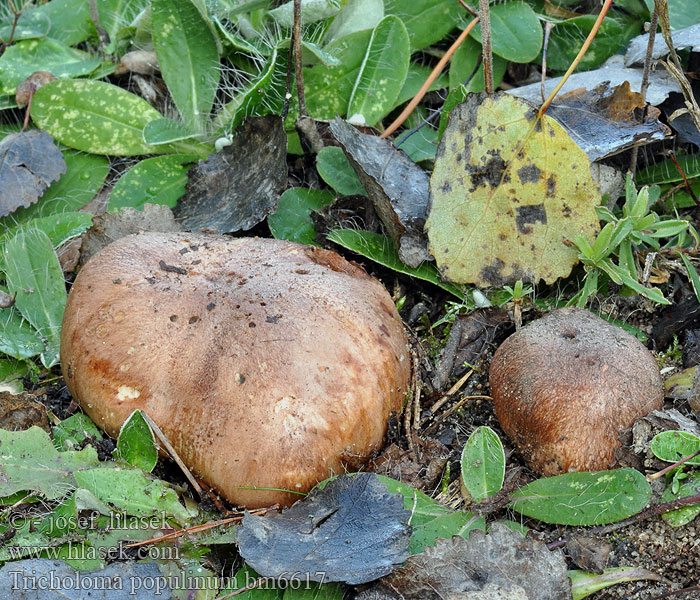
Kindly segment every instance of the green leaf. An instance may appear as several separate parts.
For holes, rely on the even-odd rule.
[[[0,25],[0,38],[4,40],[8,40],[11,34],[14,42],[27,39],[46,37],[51,27],[51,23],[48,17],[28,7],[27,9],[23,10],[17,22],[13,27],[12,19],[7,15],[3,15],[3,19]]]
[[[661,502],[668,502],[677,499],[700,494],[700,472],[690,472],[688,478],[681,482],[677,492],[674,493],[671,486],[667,487],[661,497]],[[662,518],[674,528],[680,527],[692,521],[700,512],[700,503],[696,503],[662,514]]]
[[[62,271],[50,239],[44,232],[38,229],[27,228],[19,231],[4,244],[2,259],[8,287],[11,294],[16,294],[15,306],[27,320],[38,330],[39,334],[45,341],[45,348],[41,355],[42,362],[48,369],[59,361],[60,334],[63,314],[67,296]]]
[[[395,108],[412,99],[417,93],[430,74],[431,69],[424,65],[413,62],[410,62],[408,72],[404,84],[395,102]],[[437,91],[448,87],[448,77],[441,73],[435,80],[428,91]]]
[[[674,463],[700,450],[700,437],[684,431],[664,431],[654,436],[651,443],[650,448],[654,455],[661,460]],[[700,455],[688,460],[686,464],[693,465],[700,465]]]
[[[672,183],[683,181],[683,175],[672,159],[667,159],[639,171],[635,178],[637,185]],[[675,157],[681,169],[688,179],[700,177],[700,154]]]
[[[159,480],[151,480],[140,470],[108,468],[94,468],[75,473],[75,479],[78,486],[86,489],[94,494],[99,500],[108,504],[117,510],[129,515],[147,517],[156,515],[175,518],[178,523],[185,523],[191,516],[189,512],[179,501],[176,493],[166,482]]]
[[[414,162],[418,162],[435,159],[438,145],[438,130],[429,126],[425,126],[411,134],[411,135],[396,146],[406,153]]]
[[[486,426],[480,426],[472,433],[464,447],[460,460],[462,481],[474,502],[478,503],[495,494],[500,490],[503,484],[505,472],[505,456],[502,444],[497,434],[490,428]]]
[[[352,33],[369,29],[373,29],[384,17],[384,7],[383,0],[349,0],[341,9],[335,17],[325,33],[323,39],[324,44],[340,39]]]
[[[384,0],[385,15],[394,15],[400,18],[406,27],[410,40],[411,52],[415,52],[439,41],[448,33],[460,23],[465,11],[453,0]]]
[[[51,27],[47,36],[70,46],[77,44],[97,34],[90,16],[89,3],[84,0],[52,0],[34,8],[32,12],[39,14],[41,18],[46,18],[51,22]]]
[[[20,491],[31,491],[40,494],[49,500],[61,498],[75,488],[74,476],[79,470],[92,468],[98,465],[97,452],[91,447],[87,447],[80,451],[58,452],[54,447],[49,435],[41,429],[35,426],[25,431],[13,432],[0,430],[0,497],[8,496]]]
[[[84,206],[93,199],[102,186],[109,170],[109,162],[104,157],[71,150],[64,150],[63,155],[66,165],[67,171],[58,181],[50,185],[38,202],[27,208],[21,207],[10,216],[0,219],[0,232],[4,226],[9,228],[14,225],[25,223],[34,218],[41,217],[78,210]]]
[[[116,86],[103,82],[87,80],[59,80],[45,85],[34,94],[31,110],[32,118],[39,127],[46,130],[57,140],[73,148],[93,153],[127,156],[167,151],[162,147],[154,148],[143,141],[142,131],[149,121],[161,118],[160,114],[143,99]]]
[[[697,24],[700,20],[700,5],[694,0],[674,0],[668,3],[669,19],[672,30],[682,29],[682,28]],[[649,10],[652,11],[654,6],[654,0],[644,0]]]
[[[424,263],[416,268],[412,268],[401,261],[392,243],[386,236],[367,231],[347,229],[335,229],[328,234],[327,239],[345,248],[398,272],[430,282],[447,291],[459,298],[464,300],[464,293],[460,286],[442,281],[436,268],[432,263]]]
[[[80,514],[83,510],[105,515],[111,514],[109,508],[88,491],[83,489],[77,489],[69,498],[65,499],[50,513],[42,520],[37,530],[51,537],[61,537],[79,529],[85,529],[93,521]]]
[[[539,55],[543,41],[543,31],[538,17],[529,5],[523,2],[511,2],[504,4],[491,5],[490,14],[493,53],[509,61],[520,63],[527,63],[533,60]],[[470,35],[481,44],[481,31],[480,24],[476,24]]]
[[[339,12],[339,3],[335,0],[301,0],[301,19],[303,24],[306,25],[334,16]],[[287,28],[291,28],[294,22],[293,13],[293,0],[289,1],[274,9],[269,11],[268,15],[274,19],[281,26]]]
[[[133,411],[121,427],[117,442],[116,457],[146,472],[151,472],[157,463],[158,457],[158,450],[153,432],[143,416],[142,412],[138,409]]]
[[[647,505],[651,496],[651,488],[642,474],[631,468],[622,468],[617,470],[594,472],[573,472],[553,477],[538,479],[522,487],[512,495],[511,508],[522,514],[549,523],[579,526],[585,526],[605,524],[621,520],[637,513]]]
[[[687,272],[689,278],[691,282],[695,295],[700,303],[700,276],[691,261],[687,258],[683,252],[679,252],[679,255],[682,261]]]
[[[318,119],[331,119],[338,115],[346,115],[350,98],[363,62],[372,32],[367,30],[351,34],[328,45],[325,49],[336,57],[340,62],[339,66],[316,65],[305,69],[303,74],[307,109],[310,115]]]
[[[27,376],[31,371],[31,367],[29,362],[21,360],[9,360],[4,358],[0,360],[0,384],[13,393],[17,393],[23,391],[23,386],[20,378]],[[2,337],[2,327],[0,324],[0,341]]]
[[[7,48],[0,58],[0,92],[7,94],[14,94],[18,85],[34,72],[40,70],[49,71],[58,78],[62,79],[87,75],[96,69],[103,62],[86,52],[76,50],[56,40],[46,38],[21,41]]]
[[[188,128],[178,121],[167,118],[160,118],[147,123],[143,131],[143,139],[145,143],[151,145],[168,144],[177,141],[195,138],[199,135]]]
[[[152,0],[152,23],[153,41],[162,76],[183,120],[188,127],[198,130],[202,129],[212,107],[219,79],[219,57],[215,38],[209,26],[191,0]]]
[[[55,215],[50,215],[33,219],[18,230],[38,229],[47,235],[54,249],[59,247],[62,243],[80,235],[92,226],[93,214],[82,212],[66,212]]]
[[[549,47],[547,53],[547,67],[557,71],[565,71],[576,56],[596,21],[596,15],[583,15],[554,24],[549,40]],[[591,45],[581,60],[578,69],[582,71],[597,67],[618,51],[625,40],[622,26],[612,18],[606,18],[602,23]]]
[[[83,413],[77,413],[60,422],[52,428],[54,445],[60,451],[64,451],[71,450],[75,447],[80,445],[89,437],[93,437],[99,441],[103,439],[103,437],[99,430],[91,420]]]
[[[571,570],[567,573],[572,583],[572,594],[573,600],[580,600],[600,590],[610,586],[625,582],[644,580],[665,581],[662,577],[645,569],[637,567],[616,567],[604,569],[603,573],[599,575],[579,570]]]
[[[327,190],[319,190],[300,188],[293,188],[287,190],[280,196],[276,212],[268,216],[268,224],[272,235],[276,238],[307,244],[318,245],[316,238],[316,231],[310,213],[314,211],[318,211],[331,204],[335,199],[335,195]]]
[[[0,309],[0,352],[10,356],[16,359],[23,359],[32,357],[41,353],[45,345],[34,328],[24,319],[19,311],[14,307]]]
[[[119,33],[129,26],[146,7],[148,5],[147,0],[96,0],[96,4],[99,21],[100,26],[105,30],[109,37],[110,42],[105,52],[112,53],[118,48]]]
[[[410,55],[408,34],[405,27],[399,18],[394,16],[386,16],[374,29],[350,97],[347,113],[351,121],[364,125],[373,125],[390,111],[402,88],[408,72]]]
[[[286,69],[286,52],[280,52],[278,47],[273,47],[272,51],[260,73],[245,87],[236,93],[233,98],[218,112],[214,119],[214,126],[216,130],[221,130],[230,133],[242,122],[245,117],[251,114],[257,114],[256,108],[263,104],[266,98],[274,89],[276,71],[284,65]]]
[[[284,590],[283,600],[343,600],[344,597],[343,586],[337,583],[320,584],[312,582],[307,586],[305,579],[306,578],[302,577],[296,580],[292,580],[292,585]]]
[[[456,512],[438,503],[424,493],[408,485],[382,475],[378,475],[379,479],[385,484],[389,493],[403,495],[404,509],[411,511],[411,518],[410,522],[412,529],[411,539],[409,545],[409,553],[414,554],[422,552],[425,547],[433,545],[436,539],[459,535],[468,539],[469,532],[473,529],[480,529],[485,530],[485,522],[483,518],[473,513],[462,511]]]
[[[244,564],[226,583],[228,584],[219,591],[219,596],[225,596],[225,595],[250,585],[261,576],[247,565]],[[268,590],[261,586],[242,593],[235,597],[241,600],[281,600],[285,591],[281,589],[276,589],[272,585]]]
[[[111,211],[126,207],[141,209],[145,203],[160,204],[172,207],[176,206],[178,199],[184,194],[187,181],[187,171],[189,167],[183,166],[187,163],[196,161],[197,157],[193,155],[169,155],[145,159],[136,164],[118,179],[110,194],[107,210]]]
[[[366,195],[366,192],[344,152],[342,149],[336,146],[325,146],[317,155],[316,164],[317,170],[322,179],[340,195],[344,196],[357,195]]]

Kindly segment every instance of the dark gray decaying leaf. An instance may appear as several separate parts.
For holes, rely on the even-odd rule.
[[[401,260],[411,267],[418,267],[422,262],[432,260],[427,251],[427,242],[423,234],[426,217],[429,192],[429,178],[425,171],[417,165],[402,151],[394,147],[392,143],[376,136],[361,133],[338,117],[329,125],[332,133],[345,152],[370,198],[391,239],[396,246]]]
[[[23,132],[7,134],[0,142],[0,217],[10,214],[20,207],[28,207],[37,201],[51,182],[58,180],[66,171],[66,164],[60,151],[54,143],[53,139],[47,132],[40,130],[31,130]]]
[[[383,579],[377,587],[374,596],[367,594],[366,598],[390,598],[399,597],[405,600],[441,600],[445,598],[470,598],[469,592],[488,592],[499,598],[526,598],[530,600],[564,600],[572,598],[566,563],[561,551],[549,551],[544,544],[512,531],[502,524],[494,523],[488,535],[480,530],[473,530],[467,540],[457,535],[450,539],[437,540],[434,547],[428,547],[423,553],[410,556],[405,565]],[[365,595],[357,597],[365,600]]]
[[[220,234],[250,229],[276,210],[278,198],[286,183],[287,174],[286,159],[286,137],[281,118],[274,115],[248,117],[241,126],[237,128],[231,144],[189,170],[185,196],[180,199],[174,211],[176,218],[186,230],[196,231],[200,230]]]
[[[359,474],[355,476],[341,476],[331,481],[322,489],[316,489],[305,499],[280,513],[263,517],[246,514],[237,535],[240,554],[251,567],[262,576],[286,578],[304,576],[314,581],[343,582],[354,585],[364,583],[386,575],[407,558],[411,529],[408,523],[410,512],[403,509],[403,496],[389,494],[384,484],[373,474]]]

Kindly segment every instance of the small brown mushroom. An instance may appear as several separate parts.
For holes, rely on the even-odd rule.
[[[554,475],[570,471],[605,470],[615,462],[615,450],[621,446],[617,435],[632,426],[636,419],[662,407],[663,389],[658,366],[650,352],[632,335],[583,309],[564,308],[530,323],[511,336],[497,349],[490,367],[490,385],[496,415],[503,429],[535,471],[545,475]]]
[[[147,233],[127,236],[105,247],[82,268],[70,292],[63,323],[61,352],[63,372],[68,388],[88,415],[113,437],[133,409],[142,409],[155,421],[193,473],[236,504],[252,507],[293,502],[300,496],[275,490],[307,491],[319,481],[361,463],[380,448],[390,414],[400,409],[410,380],[410,362],[406,336],[392,300],[382,285],[358,266],[329,251],[278,240],[172,233]]]

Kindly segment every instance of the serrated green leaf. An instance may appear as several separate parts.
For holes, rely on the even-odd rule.
[[[121,427],[117,442],[116,454],[118,458],[146,472],[151,472],[157,463],[158,457],[158,450],[153,432],[143,416],[142,411],[134,410]]]
[[[490,17],[493,53],[509,61],[520,63],[528,63],[537,57],[542,47],[543,41],[543,30],[537,15],[527,3],[515,1],[503,4],[495,4],[490,7]],[[470,35],[481,44],[481,31],[480,24],[477,24]]]
[[[50,239],[43,231],[35,228],[23,228],[5,242],[2,256],[8,289],[11,294],[16,294],[15,305],[22,315],[34,327],[45,342],[45,347],[41,355],[42,362],[48,369],[59,361],[60,334],[63,314],[67,296],[62,271]]]
[[[463,300],[465,295],[461,287],[441,280],[438,271],[432,263],[424,263],[416,268],[410,267],[401,261],[392,243],[386,236],[367,231],[347,229],[335,229],[328,234],[327,239],[345,248],[398,272],[430,282],[438,286]]]
[[[317,155],[316,164],[317,170],[322,179],[340,195],[366,195],[366,192],[355,172],[342,149],[336,146],[325,146]]]
[[[621,520],[635,514],[644,508],[651,498],[651,488],[642,474],[631,468],[622,468],[617,470],[594,472],[573,472],[553,477],[543,478],[534,481],[517,490],[511,497],[510,507],[519,513],[548,523],[579,526],[601,525]]]
[[[462,481],[473,501],[477,503],[497,493],[502,488],[505,472],[505,456],[502,444],[497,434],[490,427],[482,426],[474,430],[464,447],[460,459]]]
[[[395,16],[388,16],[383,18],[372,32],[369,43],[349,100],[347,114],[352,121],[365,125],[373,125],[390,111],[402,88],[407,75],[410,57],[409,40],[407,30],[399,18]]]
[[[147,517],[156,515],[175,518],[178,523],[185,523],[191,516],[189,512],[179,501],[176,493],[165,481],[148,479],[141,470],[136,470],[109,468],[96,468],[75,472],[75,480],[78,486],[87,489],[102,502],[106,503],[119,511],[129,515]]]
[[[31,108],[31,115],[36,124],[47,131],[57,140],[73,148],[97,154],[126,155],[150,154],[167,151],[161,146],[155,148],[144,143],[142,132],[148,121],[161,118],[161,114],[141,98],[109,83],[87,80],[58,80],[45,85],[35,93]],[[81,127],[74,126],[79,122]]]
[[[160,204],[172,207],[176,206],[178,199],[184,194],[187,181],[187,171],[189,167],[184,165],[196,161],[197,157],[193,155],[168,155],[146,159],[136,164],[119,178],[110,194],[107,210],[111,211],[126,207],[141,209],[145,203]]]
[[[34,426],[27,430],[15,432],[0,430],[0,498],[21,491],[33,491],[50,500],[61,498],[75,488],[74,476],[78,471],[92,468],[98,465],[97,453],[91,446],[79,451],[58,452],[54,447],[49,435],[38,427]]]
[[[312,220],[310,216],[311,212],[318,211],[332,203],[335,199],[335,195],[327,190],[319,190],[300,188],[293,188],[286,191],[280,196],[276,212],[267,217],[268,225],[273,236],[278,239],[283,239],[311,245],[318,245],[316,238],[316,231]]]
[[[152,5],[153,41],[162,76],[185,124],[189,127],[198,131],[202,130],[212,107],[219,79],[219,57],[215,38],[211,30],[199,11],[190,0],[153,0]]]
[[[62,79],[87,75],[96,69],[102,61],[86,52],[74,49],[58,41],[48,38],[21,41],[8,47],[0,58],[0,92],[7,94],[14,94],[18,85],[34,72],[40,70],[48,71],[58,78]]]
[[[411,539],[409,545],[409,553],[414,554],[422,552],[425,547],[433,545],[436,539],[459,535],[468,539],[469,533],[472,529],[480,529],[485,530],[485,522],[483,518],[471,512],[459,511],[454,511],[438,503],[424,493],[408,485],[382,475],[376,476],[385,484],[389,493],[403,495],[404,509],[410,510],[412,515],[410,522],[412,529]]]

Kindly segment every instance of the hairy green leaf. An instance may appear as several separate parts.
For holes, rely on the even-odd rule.
[[[497,434],[490,427],[482,426],[474,430],[464,447],[461,457],[461,471],[462,481],[474,502],[479,502],[497,493],[502,488],[505,472],[505,456],[502,444]]]

